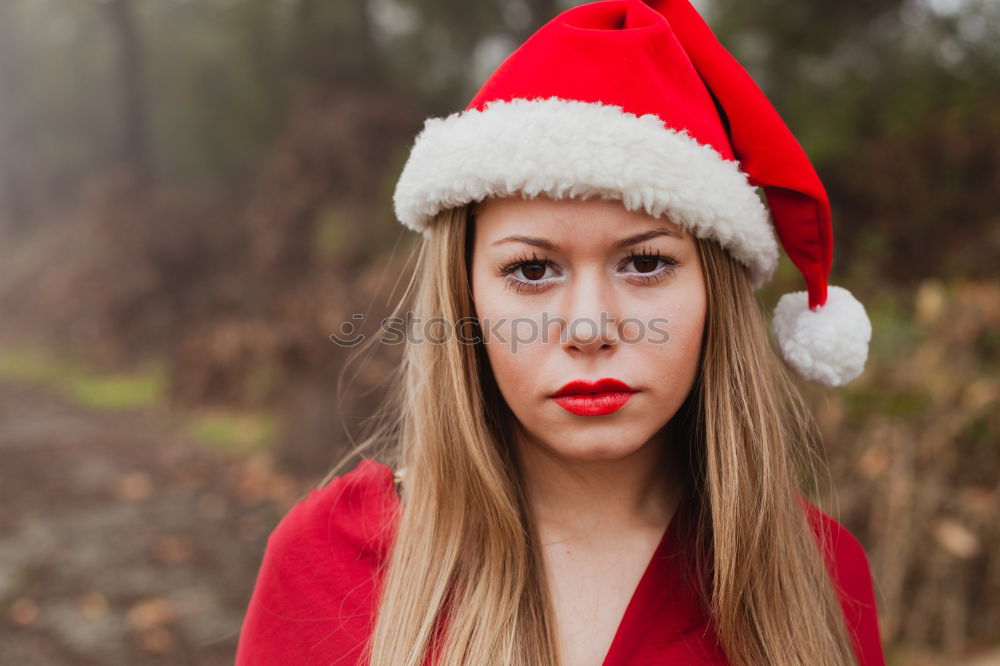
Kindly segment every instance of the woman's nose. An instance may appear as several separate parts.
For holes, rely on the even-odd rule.
[[[616,327],[619,315],[616,291],[608,278],[593,271],[577,274],[564,291],[565,297],[562,319],[566,322],[560,336],[565,348],[587,352],[592,352],[608,347],[612,347],[619,341]]]

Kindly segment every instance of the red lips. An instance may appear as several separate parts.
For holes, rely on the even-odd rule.
[[[589,382],[581,380],[571,382],[562,387],[550,397],[557,397],[569,395],[601,394],[606,393],[633,392],[632,388],[623,382],[610,378],[606,378],[593,382]]]
[[[565,410],[573,414],[581,416],[599,416],[613,413],[622,407],[629,401],[636,391],[623,382],[614,379],[606,378],[595,382],[575,381],[565,385],[550,397]]]

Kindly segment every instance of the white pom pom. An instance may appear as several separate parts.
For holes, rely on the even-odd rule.
[[[809,310],[807,292],[803,291],[786,294],[781,297],[774,311],[773,329],[783,357],[803,377],[830,387],[840,386],[849,383],[862,373],[868,354],[868,348],[872,331],[871,324],[863,305],[846,289],[835,286],[828,286],[826,303],[817,311]]]

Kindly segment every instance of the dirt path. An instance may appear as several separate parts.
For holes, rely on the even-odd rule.
[[[141,410],[109,414],[84,408],[32,387],[0,383],[0,652],[0,666],[72,666],[144,664],[232,665],[241,621],[269,531],[306,486],[274,472],[265,457],[210,450],[184,434],[179,418],[161,411]]]

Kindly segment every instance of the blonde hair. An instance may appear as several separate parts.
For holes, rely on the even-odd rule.
[[[442,666],[501,664],[509,666],[557,666],[559,662],[538,541],[514,459],[513,416],[499,392],[481,343],[468,343],[478,332],[469,280],[473,205],[443,211],[419,246],[414,276],[395,312],[397,317],[413,293],[412,310],[419,318],[442,317],[464,335],[433,344],[407,344],[373,431],[330,472],[329,479],[356,454],[375,449],[397,468],[405,468],[400,519],[393,547],[381,575],[381,598],[365,657],[372,666],[421,666],[430,650]],[[817,428],[797,389],[768,340],[765,323],[745,268],[713,241],[696,240],[707,289],[707,313],[699,374],[691,393],[670,424],[683,434],[674,441],[688,443],[680,453],[692,493],[677,512],[691,549],[692,581],[733,666],[844,666],[856,664],[847,626],[825,563],[799,500],[799,483],[816,481],[822,465]]]

